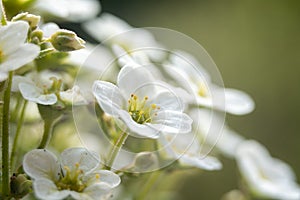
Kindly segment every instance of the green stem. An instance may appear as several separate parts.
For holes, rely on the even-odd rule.
[[[129,135],[125,132],[127,131],[123,131],[120,136],[115,143],[111,150],[109,154],[109,159],[107,163],[107,169],[110,170],[114,162],[114,161],[120,150],[124,144],[128,136]]]
[[[3,4],[3,0],[0,0],[2,15],[1,18],[1,24],[4,25],[2,26],[7,25],[7,19],[5,9]]]
[[[42,139],[38,147],[38,149],[44,149],[48,144],[50,140],[52,133],[53,127],[55,124],[57,120],[55,119],[46,119],[48,120],[44,120],[44,131]]]
[[[157,181],[161,174],[161,171],[155,171],[157,172],[152,172],[150,176],[150,177],[146,183],[143,187],[141,191],[137,197],[136,196],[135,200],[142,200],[146,199],[147,196],[150,191],[155,183]]]
[[[10,193],[9,180],[9,130],[9,116],[10,102],[11,90],[12,82],[13,72],[9,72],[9,77],[7,81],[7,86],[4,92],[4,103],[3,107],[2,128],[2,191],[4,198],[8,197]]]
[[[12,170],[14,170],[15,164],[15,160],[16,152],[18,144],[18,142],[21,130],[24,120],[25,112],[27,104],[27,103],[26,99],[23,104],[23,106],[21,112],[20,117],[18,121],[17,129],[15,134],[14,143],[13,141],[13,146],[10,159],[10,166]]]

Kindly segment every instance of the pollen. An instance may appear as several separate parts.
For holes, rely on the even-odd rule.
[[[137,95],[133,94],[131,94],[130,98],[128,101],[128,112],[133,120],[138,123],[141,124],[148,123],[152,121],[153,116],[156,116],[156,113],[158,109],[161,109],[155,104],[150,104],[149,101],[149,97],[147,96],[142,97],[144,98],[139,98]]]
[[[100,179],[100,174],[97,173],[95,176],[96,179]]]

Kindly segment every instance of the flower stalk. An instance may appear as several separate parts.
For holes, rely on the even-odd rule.
[[[122,147],[125,143],[126,140],[128,136],[129,135],[125,132],[127,131],[123,131],[120,136],[116,141],[111,150],[108,157],[109,158],[107,164],[107,169],[109,170],[111,169],[115,159],[117,156]]]
[[[9,180],[9,130],[9,116],[10,104],[11,90],[12,82],[13,72],[9,72],[9,77],[7,81],[7,86],[4,92],[4,103],[3,107],[2,128],[2,166],[3,164],[2,171],[2,189],[3,195],[4,197],[8,197],[10,193]]]
[[[46,148],[46,147],[48,144],[50,140],[53,130],[54,125],[55,125],[58,120],[56,119],[48,119],[44,120],[44,131],[42,139],[38,147],[38,149],[42,149]]]
[[[23,104],[19,120],[18,119],[18,123],[13,144],[10,160],[10,166],[13,171],[14,169],[15,165],[16,149],[17,151],[18,141],[20,136],[21,130],[24,120],[25,112],[27,104],[27,103],[26,99]]]

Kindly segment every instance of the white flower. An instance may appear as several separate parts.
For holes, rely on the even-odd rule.
[[[34,102],[38,104],[47,105],[51,105],[55,104],[59,99],[66,105],[83,105],[87,104],[87,102],[82,95],[78,86],[75,86],[71,89],[65,91],[61,91],[62,83],[61,77],[58,74],[52,73],[49,71],[44,71],[39,73],[32,73],[25,77],[21,76],[15,76],[13,79],[12,91],[20,91],[24,99]]]
[[[223,88],[216,85],[212,83],[211,78],[209,74],[193,56],[185,52],[179,51],[174,51],[170,56],[169,61],[166,65],[166,69],[172,77],[173,76],[179,83],[179,85],[191,93],[190,97],[186,99],[189,102],[198,104],[198,105],[225,111],[229,113],[237,115],[241,115],[249,113],[254,110],[254,103],[250,96],[243,92],[235,89],[227,88]],[[196,102],[193,102],[195,98]]]
[[[27,37],[29,27],[28,23],[21,21],[16,22],[9,22],[9,24],[5,26],[0,26],[0,82],[6,80],[8,76],[8,72],[13,71],[32,61],[39,53],[39,47],[33,44],[24,43]]]
[[[161,51],[162,46],[157,42],[152,34],[148,30],[140,28],[135,29],[126,22],[119,18],[111,14],[107,13],[103,13],[100,17],[87,22],[83,24],[83,28],[96,39],[110,45],[116,44],[121,46],[129,52],[137,50],[146,53],[151,59],[156,60],[160,60],[164,57],[165,53],[162,49]]]
[[[252,140],[247,141],[239,145],[236,157],[239,168],[243,177],[250,188],[254,195],[261,197],[276,199],[300,199],[300,188],[298,184],[297,186],[295,175],[292,170],[287,164],[280,160],[272,157],[270,155],[266,148],[257,142]]]
[[[121,69],[117,81],[117,86],[109,82],[101,81],[95,81],[93,88],[93,93],[104,112],[117,118],[118,118],[125,123],[131,133],[150,138],[158,138],[160,132],[173,133],[173,134],[182,133],[188,133],[191,129],[191,125],[192,121],[189,116],[183,113],[183,106],[181,100],[167,88],[162,89],[158,87],[151,73],[143,67],[134,67],[126,66]]]
[[[219,170],[223,167],[221,163],[217,158],[209,156],[205,156],[200,154],[200,146],[196,137],[191,133],[187,134],[174,136],[173,135],[165,134],[161,136],[159,140],[164,147],[167,154],[167,157],[175,159],[179,159],[178,160],[181,165],[195,167],[206,170]]]
[[[64,20],[68,21],[77,22],[85,21],[86,20],[95,17],[100,11],[100,6],[99,1],[95,0],[37,0],[34,4],[32,8],[33,12],[39,14],[40,14]]]
[[[69,197],[76,199],[98,200],[103,198],[111,192],[111,190],[120,184],[120,177],[112,172],[110,171],[97,169],[100,163],[100,159],[98,155],[83,148],[70,148],[61,153],[61,162],[49,151],[42,149],[36,149],[29,152],[25,155],[23,162],[23,166],[25,173],[29,175],[33,180],[33,187],[35,195],[37,198],[45,200],[57,200]]]

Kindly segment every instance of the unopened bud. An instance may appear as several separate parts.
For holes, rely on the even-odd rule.
[[[31,181],[27,179],[25,174],[20,174],[18,175],[13,175],[11,178],[10,186],[11,188],[11,193],[18,196],[23,196],[30,192],[31,191],[31,187],[32,185]]]
[[[158,166],[158,160],[157,155],[151,152],[142,152],[137,154],[133,163],[133,168],[134,172],[142,172],[155,170]]]
[[[50,41],[53,46],[56,50],[65,52],[70,51],[72,51],[84,48],[85,41],[80,38],[74,32],[67,30],[61,29],[52,35],[51,36]]]
[[[43,31],[39,30],[33,30],[35,31],[31,32],[30,36],[31,40],[31,42],[35,44],[39,44],[43,39]]]
[[[40,16],[35,15],[31,14],[27,13],[29,12],[23,12],[25,13],[21,13],[12,18],[12,21],[17,21],[22,20],[28,22],[29,25],[31,29],[32,30],[36,29],[37,26],[40,21]]]

